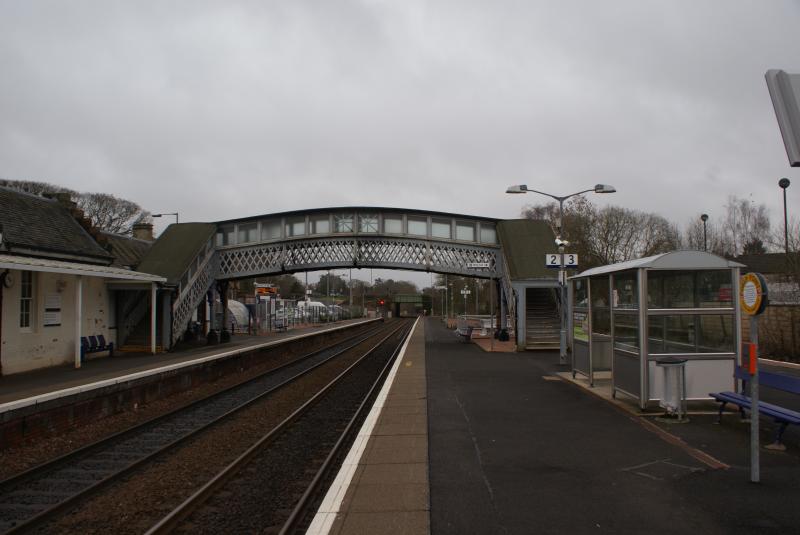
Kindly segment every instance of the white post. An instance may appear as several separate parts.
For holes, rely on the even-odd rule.
[[[156,283],[151,283],[151,288],[150,303],[151,307],[150,330],[150,338],[151,342],[150,347],[151,354],[156,354],[156,327],[157,309],[156,298],[157,288]]]
[[[81,335],[83,318],[82,317],[82,275],[76,276],[75,299],[75,346],[74,365],[76,369],[81,367]]]

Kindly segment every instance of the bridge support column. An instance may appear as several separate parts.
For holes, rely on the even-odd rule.
[[[229,342],[231,337],[231,331],[227,330],[229,318],[228,315],[228,293],[229,281],[225,280],[226,281],[217,281],[217,287],[222,308],[222,325],[220,331],[220,342],[222,343]]]
[[[207,343],[210,345],[219,343],[219,336],[214,323],[215,316],[214,311],[215,298],[213,289],[210,289],[206,294],[209,318],[208,323],[209,328],[206,335]]]

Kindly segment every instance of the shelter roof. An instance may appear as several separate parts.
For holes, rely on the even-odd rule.
[[[166,278],[169,283],[177,283],[191,262],[214,235],[216,230],[216,225],[212,223],[182,223],[170,225],[153,244],[143,257],[137,269],[144,272],[159,275]]]
[[[580,278],[642,268],[648,269],[671,270],[726,269],[736,267],[745,267],[741,264],[707,252],[691,250],[680,250],[599,267],[587,270],[571,278]]]
[[[511,280],[530,279],[553,279],[557,275],[545,266],[544,255],[556,249],[553,241],[555,237],[548,223],[542,220],[516,219],[500,221],[497,225],[498,235],[503,248]]]
[[[0,187],[0,224],[2,224],[2,241],[0,249],[6,253],[52,258],[61,258],[101,264],[110,264],[113,257],[98,244],[76,219],[69,209],[56,200],[33,195],[8,188]]]

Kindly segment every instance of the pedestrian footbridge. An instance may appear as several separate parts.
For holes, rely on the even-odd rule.
[[[528,236],[520,234],[510,222],[491,218],[430,211],[372,207],[337,207],[277,213],[209,223],[186,223],[170,225],[154,245],[138,267],[140,271],[156,273],[165,277],[172,286],[169,334],[161,337],[171,345],[183,334],[196,308],[203,302],[210,290],[219,289],[223,295],[229,281],[260,276],[342,268],[375,268],[412,270],[491,279],[499,283],[502,317],[517,310],[512,272],[519,272],[520,258],[512,259],[512,265],[508,266],[509,243],[525,239],[534,248]],[[542,222],[524,221],[527,231],[541,235],[540,243],[553,244],[551,230]],[[555,286],[554,277],[541,266],[536,275],[548,286]],[[515,248],[519,256],[526,247],[519,245]]]

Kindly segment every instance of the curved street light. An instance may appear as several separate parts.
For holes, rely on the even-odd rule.
[[[563,227],[563,207],[564,201],[572,197],[586,193],[591,192],[604,194],[617,192],[613,186],[606,184],[597,184],[592,188],[563,196],[559,196],[528,188],[527,185],[515,185],[507,188],[506,193],[511,194],[536,193],[555,199],[559,202],[559,211],[558,234],[556,238],[556,244],[559,250],[560,256],[559,279],[561,305],[560,347],[559,360],[559,364],[563,365],[567,365],[566,338],[566,333],[568,320],[567,315],[568,304],[566,302],[566,269],[564,260],[565,246],[569,244],[562,239]]]
[[[706,224],[709,217],[708,215],[704,213],[700,217],[703,223],[704,239],[704,251],[708,252],[707,251],[707,228]]]
[[[786,194],[786,190],[790,184],[790,180],[784,177],[779,180],[778,184],[783,190],[784,212],[784,222],[785,252],[788,256],[789,251],[788,240],[788,228],[787,215]]]

